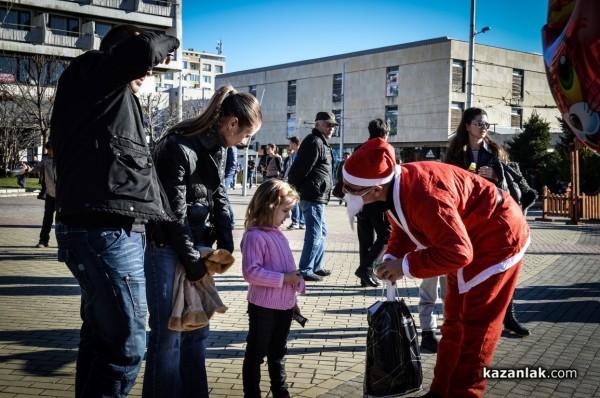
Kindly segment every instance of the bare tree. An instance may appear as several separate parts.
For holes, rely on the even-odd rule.
[[[155,93],[151,92],[142,94],[139,96],[147,135],[154,144],[161,136],[164,132],[179,121],[177,107],[175,104],[171,104],[167,95],[160,93]]]
[[[13,86],[15,102],[17,103],[22,115],[24,122],[31,128],[36,130],[41,136],[42,140],[42,144],[46,142],[50,127],[50,120],[52,112],[58,80],[62,71],[66,68],[68,61],[62,60],[55,56],[37,54],[26,57],[19,58],[19,82]]]
[[[0,72],[0,106],[3,120],[1,124],[3,131],[2,150],[4,154],[8,154],[10,145],[16,145],[17,153],[25,149],[42,145],[47,141],[50,127],[50,122],[58,78],[68,63],[55,56],[34,54],[26,56],[15,57],[7,56]],[[15,155],[11,154],[9,158]]]

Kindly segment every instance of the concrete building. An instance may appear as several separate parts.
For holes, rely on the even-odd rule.
[[[271,142],[282,147],[287,146],[287,138],[296,134],[301,138],[309,134],[313,126],[315,114],[319,111],[333,111],[341,124],[338,135],[329,141],[338,157],[342,140],[344,150],[350,150],[368,138],[367,126],[369,121],[378,117],[387,120],[393,131],[388,141],[395,146],[403,161],[439,159],[458,124],[466,103],[469,46],[467,42],[442,37],[433,39],[291,63],[218,75],[216,86],[229,82],[241,91],[253,92],[262,101],[263,125],[256,139],[262,145]],[[473,86],[473,106],[484,108],[488,113],[494,139],[501,143],[522,131],[523,122],[535,111],[551,124],[553,131],[560,132],[556,118],[559,114],[549,89],[541,55],[476,44],[475,51]]]
[[[28,84],[23,72],[30,56],[43,55],[67,62],[88,50],[98,49],[101,39],[115,25],[127,23],[136,25],[150,31],[163,33],[182,38],[182,0],[26,0],[12,1],[0,1],[0,84]],[[182,67],[182,51],[180,47],[175,54],[175,60],[168,65],[158,65],[154,70],[154,75],[178,73]],[[148,79],[141,92],[155,92],[156,83]],[[40,156],[41,152],[28,154],[29,160],[34,154]],[[56,79],[50,84],[57,84]],[[38,149],[32,148],[30,152]]]

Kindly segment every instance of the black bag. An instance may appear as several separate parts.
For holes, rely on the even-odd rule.
[[[379,301],[369,308],[366,360],[366,368],[363,386],[364,397],[383,397],[404,395],[421,389],[422,381],[422,375],[421,360],[415,323],[407,306],[403,300],[389,299],[390,295],[388,287],[388,301]]]
[[[341,180],[334,185],[332,192],[332,195],[337,198],[342,199],[344,198],[343,187],[343,183]]]

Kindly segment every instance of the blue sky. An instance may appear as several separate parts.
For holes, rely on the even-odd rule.
[[[216,53],[217,40],[223,41],[223,53],[227,58],[227,72],[232,72],[340,54],[446,36],[468,42],[469,38],[471,0],[424,0],[416,1],[394,0],[300,0],[296,1],[240,0],[221,0],[213,1],[183,0],[183,48]],[[490,26],[490,31],[476,36],[476,43],[528,52],[542,52],[541,39],[541,30],[546,21],[549,0],[477,0],[476,27],[478,31],[485,26]]]

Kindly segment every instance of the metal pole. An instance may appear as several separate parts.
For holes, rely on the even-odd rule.
[[[344,133],[344,96],[345,74],[345,67],[346,63],[344,62],[342,66],[342,75],[341,98],[341,102],[340,123],[339,131],[340,141],[340,152],[339,156],[341,161],[343,158]]]
[[[179,79],[178,100],[178,120],[182,122],[183,116],[183,72],[182,70],[179,74]]]
[[[471,16],[470,21],[469,44],[468,74],[467,87],[467,102],[466,109],[472,107],[472,87],[473,83],[474,61],[474,49],[475,27],[475,18],[476,0],[471,0]]]

